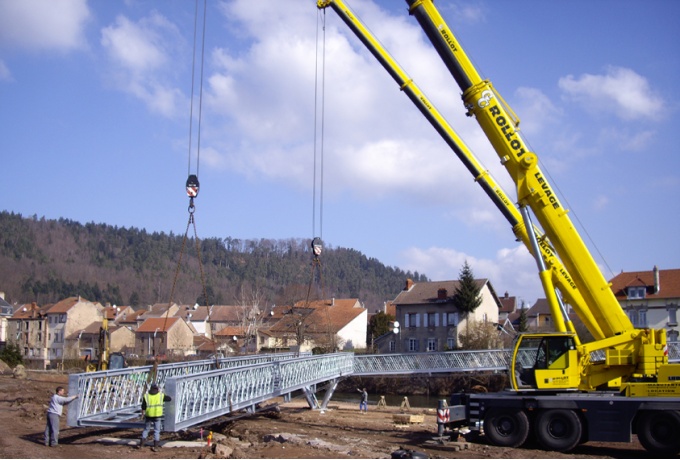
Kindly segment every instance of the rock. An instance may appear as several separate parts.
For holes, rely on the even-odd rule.
[[[218,458],[230,458],[233,452],[233,448],[225,444],[221,443],[216,443],[218,444],[214,444],[214,453],[217,457]]]
[[[25,367],[21,364],[19,364],[14,368],[13,373],[13,377],[17,379],[26,379],[27,377],[27,373]]]

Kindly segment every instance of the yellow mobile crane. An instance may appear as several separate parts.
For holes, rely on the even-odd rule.
[[[523,444],[532,433],[547,450],[566,451],[587,440],[629,442],[635,433],[645,448],[657,454],[674,455],[680,451],[680,366],[668,363],[665,330],[636,329],[625,314],[540,168],[535,154],[529,150],[519,132],[519,120],[488,81],[481,78],[431,0],[405,0],[460,87],[467,114],[476,118],[516,185],[518,210],[428,100],[342,0],[317,0],[317,8],[331,7],[374,55],[459,157],[513,227],[514,232],[535,257],[557,331],[546,334],[522,334],[516,339],[509,367],[510,389],[500,393],[454,395],[450,409],[451,419],[457,427],[482,428],[487,438],[495,445],[514,447]],[[561,300],[563,296],[595,338],[591,343],[580,343]],[[532,224],[529,209],[536,216],[545,234]]]

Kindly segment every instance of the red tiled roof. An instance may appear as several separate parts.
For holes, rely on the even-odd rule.
[[[452,280],[448,281],[422,282],[416,282],[412,284],[410,289],[401,291],[394,300],[394,304],[422,304],[433,303],[450,302],[454,295],[459,285],[459,280]],[[475,283],[480,289],[489,282],[487,279],[476,279]],[[438,299],[441,291],[443,299]]]
[[[166,332],[172,328],[180,319],[175,317],[171,317],[167,318],[164,317],[160,318],[149,318],[144,321],[139,327],[136,332],[156,332],[157,329],[159,332]]]
[[[88,300],[78,297],[70,297],[65,299],[58,302],[51,307],[48,313],[65,313],[69,310],[80,301],[89,302]]]
[[[236,336],[243,337],[246,333],[245,329],[241,326],[227,326],[222,329],[214,334],[216,336]]]
[[[655,281],[654,270],[630,272],[622,272],[610,280],[612,290],[615,296],[619,299],[623,299],[627,298],[626,288],[631,287],[647,287],[646,298],[650,299],[680,298],[680,269],[659,269],[659,292],[654,294]]]

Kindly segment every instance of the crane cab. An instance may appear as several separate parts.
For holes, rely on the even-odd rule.
[[[577,352],[575,335],[571,333],[552,333],[548,334],[522,334],[517,337],[513,350],[510,373],[511,387],[516,390],[534,389],[538,390],[565,389],[577,389],[580,381],[580,367]]]

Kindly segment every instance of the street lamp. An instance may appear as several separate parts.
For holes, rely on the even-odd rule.
[[[84,331],[84,330],[85,329],[81,330],[78,336],[77,348],[78,352],[78,359],[80,359],[80,355],[81,349],[80,343],[81,337]]]
[[[157,327],[154,332],[153,335],[153,353],[154,359],[156,356],[156,335],[160,327]]]

